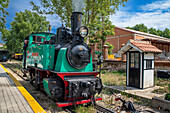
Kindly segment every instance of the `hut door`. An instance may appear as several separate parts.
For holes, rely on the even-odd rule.
[[[138,52],[130,52],[129,61],[130,59],[129,64],[130,62],[129,67],[129,86],[140,88],[140,63],[139,65],[140,61],[140,53]]]

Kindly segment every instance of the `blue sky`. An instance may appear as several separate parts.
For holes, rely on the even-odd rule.
[[[152,27],[158,29],[164,30],[165,28],[169,28],[170,30],[170,0],[129,0],[126,4],[125,2],[125,7],[120,6],[118,12],[117,10],[116,14],[110,16],[110,19],[114,25],[121,27],[127,27],[127,26],[131,27],[137,24],[141,24],[142,23],[149,27],[150,28]],[[10,2],[9,7],[6,9],[9,13],[9,17],[8,15],[6,19],[7,23],[6,24],[7,28],[10,28],[10,23],[13,19],[14,16],[15,18],[15,13],[18,12],[23,11],[26,9],[31,10],[32,8],[29,2],[32,1],[33,1],[38,4],[39,4],[39,0],[10,0]],[[60,19],[56,15],[50,16],[52,15],[43,15],[46,16],[48,21],[50,21],[50,23],[52,26],[52,32],[55,33],[57,27],[60,27],[61,25]],[[1,43],[1,39],[0,41]]]

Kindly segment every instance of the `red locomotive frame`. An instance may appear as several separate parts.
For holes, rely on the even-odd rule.
[[[100,73],[98,72],[57,72],[50,70],[44,70],[37,68],[29,66],[27,67],[32,70],[29,70],[29,71],[34,73],[36,71],[34,70],[39,71],[41,77],[41,81],[49,75],[56,74],[56,76],[58,76],[62,79],[65,86],[65,89],[64,102],[56,102],[56,105],[59,107],[63,107],[75,105],[87,103],[91,102],[95,100],[96,101],[102,100],[102,98],[98,97],[93,99],[93,98],[92,94],[88,99],[83,99],[83,97],[78,97],[76,102],[73,102],[73,98],[67,98],[67,96],[66,96],[69,92],[70,91],[66,88],[69,86],[68,81],[65,81],[64,78],[66,76],[71,76],[72,74],[72,76],[76,75],[74,76],[79,75],[94,75],[96,79],[96,76]],[[43,87],[42,83],[41,86]]]

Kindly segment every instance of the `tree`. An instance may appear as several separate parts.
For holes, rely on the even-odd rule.
[[[163,38],[163,31],[158,29],[157,32],[158,36],[162,36]]]
[[[133,27],[126,27],[126,28],[135,30],[148,33],[160,36],[168,38],[170,38],[170,30],[167,28],[164,29],[166,30],[162,30],[164,31],[158,29],[157,31],[155,28],[152,28],[148,29],[147,26],[146,26],[143,24],[138,24]]]
[[[147,26],[146,26],[143,24],[138,24],[133,27],[131,28],[138,31],[145,32],[147,33],[148,31]]]
[[[5,9],[6,8],[8,8],[9,0],[0,0],[0,13],[1,11],[0,16],[0,33],[1,31],[1,30],[5,28],[5,27],[6,19],[5,21],[6,15],[10,15],[9,14]]]
[[[40,14],[57,14],[61,19],[62,23],[66,23],[64,24],[69,27],[71,26],[71,19],[70,19],[72,12],[72,4],[71,0],[40,0],[41,4],[41,6],[37,6],[34,2],[30,2],[33,7],[33,10],[36,11]],[[43,6],[43,8],[45,9],[41,10]]]
[[[118,6],[123,5],[124,7],[124,2],[128,0],[85,0],[85,6],[83,12],[84,16],[82,21],[84,25],[85,25],[90,28],[89,38],[92,38],[91,43],[101,42],[102,43],[101,45],[103,46],[106,40],[106,36],[110,35],[114,33],[114,27],[110,21],[109,20],[109,16],[110,14],[114,14],[117,9],[118,11]],[[72,4],[71,0],[40,0],[41,4],[40,6],[36,5],[34,2],[30,2],[33,6],[33,10],[34,10],[41,14],[43,13],[48,14],[56,14],[61,18],[62,22],[65,22],[66,26],[70,27],[71,25],[70,21],[71,15],[73,11]],[[43,7],[44,9],[41,8]]]
[[[56,14],[60,17],[62,22],[65,22],[65,25],[69,27],[71,26],[71,15],[73,11],[72,4],[72,0],[39,0],[41,3],[40,7],[33,2],[29,2],[32,4],[34,12],[35,11],[36,11],[41,14]],[[124,7],[124,2],[128,0],[85,0],[85,6],[83,12],[84,16],[83,23],[86,25],[91,23],[94,22],[94,21],[98,14],[102,14],[100,13],[104,11],[107,12],[110,16],[111,12],[112,14],[115,13],[116,10],[118,10],[118,6],[122,4],[123,4]]]
[[[170,38],[170,30],[168,28],[164,28],[166,29],[163,31],[163,36],[169,38]]]
[[[154,28],[150,28],[148,31],[148,33],[156,35],[158,35],[158,33],[156,29]]]
[[[101,50],[103,54],[103,48],[104,50],[103,45],[105,44],[106,38],[108,35],[114,35],[114,27],[116,26],[112,25],[112,24],[110,20],[109,21],[109,16],[108,16],[104,14],[101,16],[99,15],[95,21],[95,22],[88,25],[89,29],[90,27],[90,32],[89,36],[91,44],[92,43],[98,43],[98,47],[99,45],[98,49],[102,49]]]
[[[112,52],[114,48],[115,47],[111,44],[107,42],[104,44],[108,45],[108,54],[110,55]]]
[[[16,13],[16,17],[14,17],[14,22],[13,20],[10,24],[11,26],[9,30],[5,29],[3,29],[2,35],[2,39],[5,43],[6,45],[8,50],[15,52],[22,52],[23,42],[24,38],[29,34],[33,32],[40,32],[47,31],[48,29],[49,22],[47,20],[46,22],[46,17],[42,16],[39,16],[37,13],[26,10],[25,11],[25,12]]]

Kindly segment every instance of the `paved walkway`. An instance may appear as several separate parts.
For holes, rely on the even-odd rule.
[[[0,65],[0,113],[33,113],[33,111],[26,100],[25,99],[17,88],[14,83],[8,75],[3,69]]]
[[[152,99],[154,96],[159,97],[163,96],[164,95],[166,94],[158,94],[152,93],[152,91],[159,88],[159,86],[155,86],[150,88],[145,89],[141,89],[130,87],[124,86],[126,87],[122,86],[105,86],[105,87],[120,91],[120,92],[124,92],[138,96],[148,99]]]

